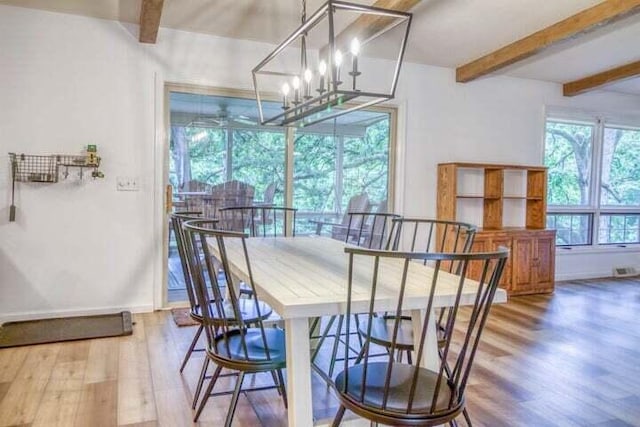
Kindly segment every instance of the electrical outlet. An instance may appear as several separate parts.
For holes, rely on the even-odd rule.
[[[117,191],[139,191],[139,177],[117,177],[116,179]]]

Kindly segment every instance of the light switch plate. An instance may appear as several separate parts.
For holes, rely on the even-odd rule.
[[[139,191],[139,177],[117,177],[116,179],[117,191]]]

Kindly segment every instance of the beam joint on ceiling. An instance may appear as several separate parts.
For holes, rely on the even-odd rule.
[[[461,83],[468,82],[480,77],[498,70],[529,57],[551,46],[571,38],[577,37],[587,32],[640,12],[640,0],[606,0],[541,30],[464,65],[456,68],[456,81]]]
[[[140,13],[139,34],[139,42],[146,43],[155,44],[160,24],[164,0],[142,0]]]
[[[620,81],[640,75],[640,60],[617,67],[570,82],[563,84],[563,92],[564,96],[573,96],[593,90],[615,82]]]

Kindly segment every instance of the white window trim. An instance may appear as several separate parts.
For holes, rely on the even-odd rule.
[[[560,255],[573,254],[623,252],[640,252],[640,243],[600,244],[598,240],[600,218],[601,214],[640,214],[640,204],[636,206],[600,206],[601,190],[600,188],[603,158],[602,153],[604,138],[604,131],[605,127],[634,130],[640,130],[640,115],[628,114],[616,114],[578,109],[572,110],[560,107],[545,107],[544,128],[542,141],[541,160],[543,165],[546,148],[546,121],[554,121],[566,123],[573,123],[593,126],[590,195],[590,200],[588,205],[577,206],[547,205],[547,213],[562,214],[574,214],[583,213],[592,215],[591,238],[591,245],[562,245],[557,252]]]

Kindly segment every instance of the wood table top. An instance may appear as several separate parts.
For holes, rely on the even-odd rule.
[[[341,314],[346,312],[348,270],[349,256],[344,252],[345,244],[337,240],[318,236],[310,237],[254,238],[246,239],[252,272],[259,299],[268,303],[283,319]],[[380,261],[380,276],[375,306],[376,311],[395,310],[404,260],[387,258]],[[411,262],[408,272],[408,279],[403,308],[407,310],[426,309],[429,289],[434,269],[419,262]],[[354,278],[353,311],[367,312],[373,269],[373,257],[356,256],[354,260]],[[435,308],[453,305],[460,277],[440,270],[434,303]],[[247,282],[249,281],[240,239],[224,239],[233,275]],[[472,304],[476,296],[477,282],[466,278],[461,300],[462,305]],[[498,288],[493,303],[507,302],[506,291]],[[215,255],[217,249],[216,244],[209,244]]]

